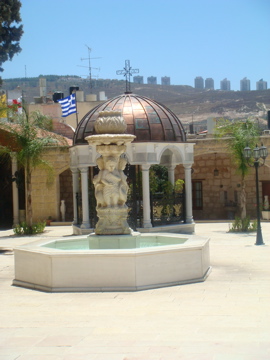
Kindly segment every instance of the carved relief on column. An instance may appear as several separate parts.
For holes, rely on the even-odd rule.
[[[127,162],[125,157],[114,154],[115,155],[101,156],[96,160],[100,171],[94,178],[93,181],[95,188],[95,195],[97,203],[97,214],[99,218],[94,232],[99,235],[126,234],[130,234],[131,231],[127,222],[128,210],[126,203],[128,190],[128,186],[126,180],[126,176],[123,171],[125,168]],[[99,149],[99,153],[103,151]]]
[[[101,111],[95,123],[95,130],[97,134],[86,137],[86,139],[91,146],[96,146],[96,150],[101,156],[96,160],[99,168],[99,173],[94,177],[93,181],[95,188],[95,195],[97,203],[97,215],[99,219],[95,228],[95,234],[100,235],[113,235],[130,234],[131,230],[127,222],[128,210],[126,204],[128,188],[125,175],[123,171],[127,163],[124,154],[126,150],[126,145],[130,143],[134,140],[135,136],[130,134],[125,134],[127,126],[122,116],[121,112],[109,111]]]

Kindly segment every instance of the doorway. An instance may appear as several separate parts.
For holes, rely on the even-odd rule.
[[[11,160],[9,155],[1,155],[0,158],[0,229],[11,229],[13,222],[13,213],[12,192],[12,177]]]

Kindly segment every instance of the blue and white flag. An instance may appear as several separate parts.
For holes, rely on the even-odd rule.
[[[75,94],[71,94],[71,95],[65,98],[58,100],[57,99],[58,103],[60,103],[62,111],[62,117],[66,117],[73,113],[76,113],[77,111],[76,102],[76,98]]]

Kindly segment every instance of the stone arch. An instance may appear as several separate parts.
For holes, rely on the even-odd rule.
[[[62,171],[59,175],[59,192],[60,196],[59,203],[59,208],[60,206],[60,201],[63,200],[65,201],[66,209],[66,215],[65,220],[68,221],[72,221],[73,219],[73,199],[72,178],[72,174],[70,169],[69,167],[65,169],[67,170]]]
[[[159,164],[166,166],[170,165],[174,165],[178,164],[183,163],[183,155],[179,148],[173,145],[166,145],[161,151],[158,157],[158,160]]]
[[[12,193],[12,178],[11,159],[7,156],[0,156],[0,175],[1,173],[0,182],[0,228],[11,228],[13,221],[13,216]]]

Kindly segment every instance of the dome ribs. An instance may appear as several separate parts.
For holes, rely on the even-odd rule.
[[[100,111],[121,111],[124,118],[127,124],[127,133],[136,135],[134,142],[186,142],[186,134],[182,124],[176,115],[169,109],[165,106],[157,102],[146,97],[137,95],[130,93],[126,93],[108,100],[92,109],[83,117],[78,126],[74,135],[73,144],[87,144],[85,137],[95,133],[94,127],[94,123],[97,118]]]

